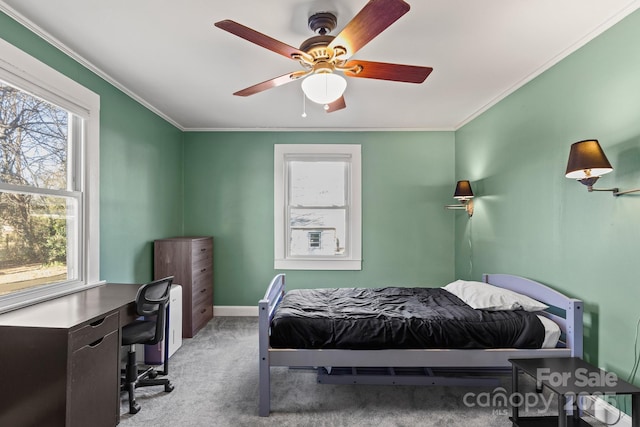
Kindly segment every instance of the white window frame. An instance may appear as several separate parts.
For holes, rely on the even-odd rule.
[[[83,119],[82,126],[76,126],[70,121],[70,132],[83,132],[82,145],[71,155],[72,161],[77,161],[78,169],[76,188],[80,193],[77,198],[82,202],[78,212],[81,223],[78,249],[80,253],[78,269],[78,280],[41,286],[0,296],[0,313],[4,312],[101,284],[99,267],[100,257],[99,176],[100,96],[2,39],[0,39],[0,79],[29,93],[58,106]],[[0,190],[11,190],[10,185],[1,183]]]
[[[274,269],[309,270],[362,270],[362,235],[361,170],[361,146],[356,144],[274,144]],[[287,159],[295,156],[315,158],[322,160],[337,155],[343,157],[348,156],[350,163],[348,175],[348,194],[347,199],[348,211],[347,222],[348,233],[347,237],[348,247],[348,252],[345,256],[335,257],[318,256],[300,257],[288,257],[287,252],[287,243],[289,232],[287,209],[288,188]]]

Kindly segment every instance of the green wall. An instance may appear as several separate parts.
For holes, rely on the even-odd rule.
[[[37,36],[0,12],[0,37],[100,95],[101,99],[100,156],[100,168],[101,278],[113,282],[144,282],[152,279],[152,243],[154,239],[182,234],[182,168],[182,132]]]
[[[570,143],[587,138],[598,138],[616,170],[599,181],[601,187],[618,186],[623,189],[640,186],[640,50],[633,41],[640,40],[640,11],[635,13],[456,132],[182,132],[0,12],[1,37],[101,95],[101,277],[109,281],[142,282],[152,277],[152,240],[179,234],[205,234],[215,236],[215,305],[256,305],[273,273],[273,145],[277,143],[362,143],[363,163],[363,271],[353,272],[287,271],[289,287],[335,286],[440,285],[457,277],[477,279],[485,272],[511,273],[533,278],[585,301],[586,359],[626,376],[632,366],[639,283],[633,268],[640,237],[638,222],[639,194],[613,198],[610,193],[588,193],[583,186],[563,177]],[[470,221],[463,212],[444,211],[443,205],[450,202],[455,179],[471,179],[476,196],[476,212]]]
[[[405,285],[443,285],[454,278],[453,237],[455,212],[444,210],[443,205],[454,201],[451,197],[455,185],[453,167],[454,141],[452,132],[195,132],[185,134],[185,235],[214,235],[214,305],[256,306],[274,274],[273,219],[273,150],[274,144],[301,143],[333,143],[362,144],[363,271],[286,271],[288,288]]]
[[[563,177],[571,143],[588,138],[598,138],[615,171],[601,178],[596,187],[606,188],[616,186],[624,189],[640,187],[640,50],[635,42],[640,40],[640,12],[636,12],[456,132],[456,177],[471,180],[476,196],[476,212],[471,221],[461,218],[456,221],[456,276],[479,279],[482,273],[511,273],[538,280],[585,302],[585,358],[626,377],[633,365],[635,328],[639,316],[640,279],[635,268],[640,244],[640,193],[616,198],[610,192],[588,193],[584,185]],[[469,272],[470,258],[474,267]]]
[[[101,98],[101,278],[114,282],[144,282],[152,277],[152,243],[154,239],[184,234],[206,234],[215,236],[215,305],[256,305],[275,272],[273,268],[273,143],[357,143],[363,146],[363,270],[358,272],[288,272],[289,287],[333,286],[440,285],[454,278],[453,220],[457,213],[445,211],[443,205],[450,202],[454,181],[454,133],[450,132],[224,132],[184,133],[5,15],[0,12],[0,37],[99,94]]]

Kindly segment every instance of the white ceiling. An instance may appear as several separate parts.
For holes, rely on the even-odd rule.
[[[112,0],[103,2],[82,0],[0,0],[0,10],[17,19],[183,130],[265,129],[403,129],[448,130],[456,129],[640,7],[640,0],[411,0],[411,10],[357,53],[353,59],[430,66],[435,69],[424,83],[419,85],[368,79],[349,79],[345,95],[347,109],[327,114],[321,106],[306,101],[307,118],[301,117],[303,98],[299,82],[293,82],[246,98],[233,96],[233,92],[301,68],[299,64],[215,27],[214,21],[231,19],[294,47],[313,34],[307,27],[307,16],[318,11],[337,11],[338,25],[334,35],[366,4],[366,0],[181,0]]]

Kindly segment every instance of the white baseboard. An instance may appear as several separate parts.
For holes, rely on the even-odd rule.
[[[244,317],[258,317],[258,306],[214,306],[214,316]]]
[[[623,412],[600,397],[592,396],[586,396],[582,398],[590,402],[585,402],[589,412],[592,413],[595,418],[604,423],[610,426],[621,427],[632,427],[632,421],[631,417]]]

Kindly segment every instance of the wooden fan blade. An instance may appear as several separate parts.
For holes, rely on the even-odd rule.
[[[418,66],[367,61],[355,60],[346,62],[344,68],[358,67],[362,67],[360,72],[344,71],[344,74],[349,77],[367,78],[402,82],[417,83],[422,83],[429,75],[434,68],[428,67]]]
[[[277,40],[243,25],[231,20],[224,20],[215,23],[215,26],[231,33],[253,43],[291,59],[293,54],[304,55],[304,53],[298,49]]]
[[[344,28],[329,45],[330,49],[340,46],[346,49],[346,58],[351,56],[402,16],[409,11],[410,5],[402,0],[370,0],[364,7]]]
[[[303,75],[307,73],[293,72],[262,82],[257,84],[246,88],[236,92],[233,95],[246,97],[272,88],[286,84],[298,79]]]
[[[336,100],[331,103],[327,104],[328,105],[328,109],[326,109],[326,112],[329,113],[340,110],[346,108],[346,104],[345,101],[344,96],[341,96],[340,98]]]

